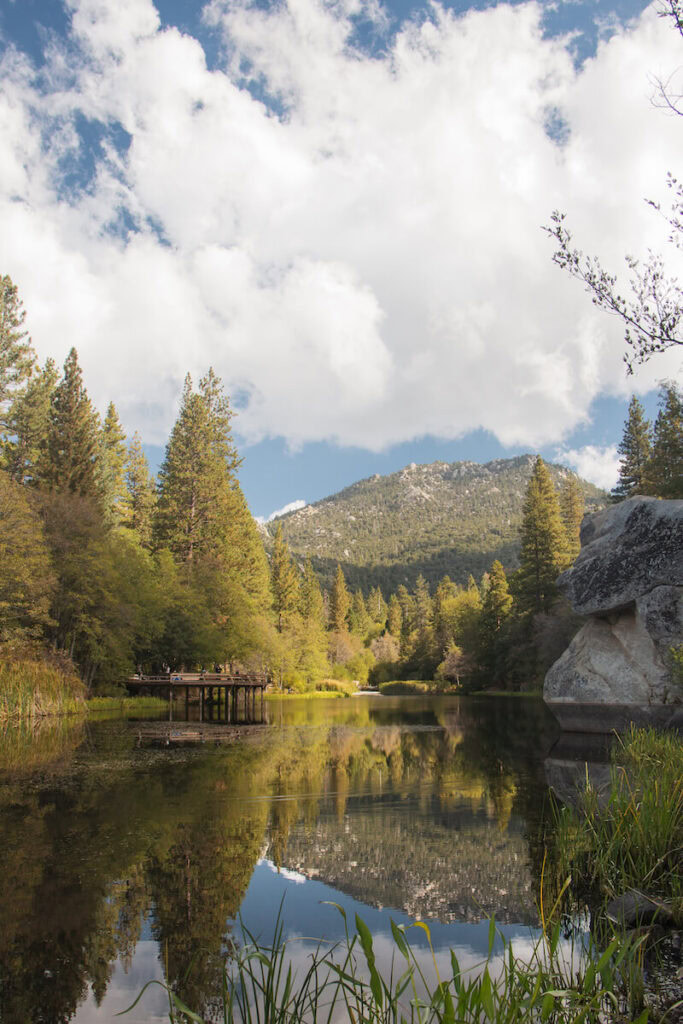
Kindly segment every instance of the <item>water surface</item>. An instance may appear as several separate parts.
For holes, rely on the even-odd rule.
[[[391,961],[390,918],[407,925],[419,918],[428,923],[438,960],[454,947],[465,966],[478,962],[487,950],[488,916],[494,913],[505,935],[520,947],[533,941],[540,864],[543,856],[542,815],[546,794],[543,762],[557,732],[541,701],[510,698],[358,698],[268,702],[269,725],[253,727],[237,743],[211,742],[166,745],[152,739],[144,722],[115,718],[5,734],[0,755],[0,834],[4,843],[0,887],[0,1021],[14,1022],[111,1021],[152,977],[173,984],[192,1008],[210,1018],[220,993],[221,961],[243,939],[237,917],[264,942],[270,940],[280,904],[285,935],[299,937],[291,956],[303,962],[319,938],[341,939],[344,922],[329,900],[361,915],[373,931],[380,966]],[[169,1019],[164,992],[151,988],[126,1020],[147,1023]],[[413,945],[427,947],[424,932],[412,929]]]

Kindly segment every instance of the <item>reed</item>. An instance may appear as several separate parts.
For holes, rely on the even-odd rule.
[[[156,711],[168,710],[168,701],[162,698],[150,696],[138,696],[134,697],[91,697],[86,702],[87,713],[112,712],[127,714],[145,710]]]
[[[609,794],[601,800],[588,781],[580,796],[578,808],[555,807],[555,850],[558,856],[559,877],[572,873],[574,890],[577,895],[611,899],[630,888],[645,890],[649,894],[671,901],[680,914],[683,910],[683,879],[681,875],[681,858],[683,854],[683,745],[678,734],[633,729],[613,750]]]
[[[0,661],[0,722],[16,721],[50,715],[85,713],[85,687],[72,669],[59,663],[30,658],[13,658]]]
[[[415,695],[434,694],[438,693],[434,685],[423,681],[415,680],[404,680],[400,681],[390,681],[379,684],[379,692],[384,695]]]
[[[445,977],[440,974],[428,927],[420,921],[409,927],[425,931],[432,964],[427,968],[411,946],[407,928],[391,923],[394,952],[388,977],[378,969],[371,931],[358,915],[351,929],[343,908],[335,904],[345,923],[345,940],[329,948],[319,942],[305,969],[296,974],[278,915],[272,946],[259,945],[243,926],[245,943],[224,966],[220,1018],[226,1024],[329,1024],[340,1021],[362,1024],[516,1024],[532,1021],[553,1024],[609,1024],[627,1020],[642,1024],[649,1018],[646,1010],[635,1016],[629,1002],[628,984],[639,955],[639,943],[614,939],[602,952],[591,947],[575,957],[562,948],[559,920],[539,939],[530,956],[518,957],[491,920],[489,927],[488,954],[475,969],[463,971],[453,950]],[[187,1006],[171,987],[153,980],[121,1015],[130,1014],[150,985],[162,985],[168,996],[169,1021],[173,1024],[205,1024],[201,1015]]]

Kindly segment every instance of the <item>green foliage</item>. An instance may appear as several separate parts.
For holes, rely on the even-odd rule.
[[[680,871],[680,852],[683,847],[683,745],[678,734],[633,729],[613,751],[610,788],[606,800],[601,801],[589,781],[582,793],[578,811],[565,807],[557,809],[557,828],[553,846],[560,876],[572,872],[577,896],[597,892],[606,900],[622,894],[629,888],[646,889],[648,894],[675,901],[683,900],[683,881]]]
[[[122,525],[135,532],[143,546],[147,547],[151,546],[156,497],[156,490],[143,449],[139,434],[136,431],[129,445],[125,467],[125,492],[120,509]]]
[[[330,597],[330,628],[337,633],[342,634],[348,630],[347,617],[350,606],[350,599],[346,585],[344,574],[340,564],[338,563],[335,577]]]
[[[120,524],[122,517],[125,487],[126,437],[113,402],[110,401],[100,435],[100,449],[98,461],[99,488],[106,520],[112,524]]]
[[[24,325],[26,315],[16,287],[8,275],[0,277],[0,439],[3,438],[7,424],[7,411],[18,389],[29,379],[35,360],[30,339]]]
[[[50,611],[51,598],[55,587],[55,580],[51,565],[49,552],[40,518],[32,506],[25,490],[0,470],[0,645],[21,642],[30,637],[38,638],[44,629],[51,624]]]
[[[56,658],[49,660],[35,653],[18,654],[12,655],[6,649],[0,662],[0,721],[34,718],[38,716],[84,712],[84,687],[67,661]]]
[[[585,498],[577,477],[573,474],[569,474],[560,486],[559,495],[559,502],[561,517],[565,532],[566,551],[567,563],[572,564],[580,552],[580,529],[585,509]]]
[[[299,580],[298,573],[290,557],[288,547],[283,537],[281,527],[278,526],[271,555],[270,571],[271,585],[273,596],[273,607],[277,620],[278,631],[282,632],[285,626],[290,620],[290,616],[296,611],[299,600]]]
[[[87,394],[83,381],[76,350],[72,347],[65,362],[63,376],[52,395],[48,433],[48,460],[46,468],[47,483],[56,490],[68,492],[92,499],[100,499],[101,493],[98,472],[98,461],[100,453],[99,420]]]
[[[417,695],[426,694],[434,691],[434,687],[427,682],[415,680],[395,680],[379,683],[379,689],[382,694],[388,696]]]
[[[621,456],[620,463],[619,479],[612,492],[613,500],[619,501],[637,494],[646,494],[645,474],[647,464],[651,454],[652,440],[652,426],[645,417],[644,410],[636,396],[632,396],[629,405],[628,414],[618,451]]]
[[[660,407],[654,426],[652,447],[650,457],[646,464],[644,473],[647,493],[663,498],[674,499],[683,497],[683,402],[679,388],[674,382],[666,382],[660,386]]]
[[[39,484],[48,477],[48,448],[51,404],[58,376],[54,361],[48,358],[43,369],[34,372],[23,389],[15,394],[8,415],[8,439],[5,444],[5,463],[9,473],[19,483]]]
[[[528,485],[523,508],[523,517],[520,534],[521,538],[520,568],[516,581],[520,609],[533,612],[548,611],[557,597],[555,584],[556,578],[567,563],[566,537],[551,477],[542,459],[538,456]]]
[[[523,498],[535,461],[530,455],[480,465],[467,462],[410,466],[389,476],[376,476],[359,482],[300,511],[285,515],[277,521],[295,557],[311,557],[324,585],[330,588],[339,562],[351,589],[361,588],[367,600],[372,587],[381,587],[386,597],[403,584],[412,590],[420,573],[433,590],[444,575],[463,585],[471,572],[478,580],[496,558],[511,569],[517,566]],[[606,505],[607,494],[587,482],[580,481],[589,511]],[[547,467],[555,485],[565,478],[567,471],[558,466]],[[273,536],[277,525],[269,524],[267,528]]]

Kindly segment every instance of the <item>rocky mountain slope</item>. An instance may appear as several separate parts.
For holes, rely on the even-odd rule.
[[[509,569],[516,567],[523,499],[535,457],[527,455],[511,459],[498,459],[483,465],[471,462],[412,464],[397,473],[364,479],[327,498],[271,521],[266,528],[271,538],[280,524],[291,550],[299,560],[310,556],[318,573],[329,582],[339,561],[350,585],[366,590],[379,584],[387,593],[403,583],[411,588],[420,572],[434,585],[445,574],[463,584],[471,572],[478,579],[496,557]],[[606,493],[582,480],[588,510],[595,510],[608,502]],[[561,466],[549,465],[552,478],[558,487],[570,471]]]

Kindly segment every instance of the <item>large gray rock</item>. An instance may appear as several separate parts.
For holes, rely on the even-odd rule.
[[[647,497],[634,497],[585,518],[581,530],[581,551],[573,566],[559,577],[558,586],[578,614],[586,615],[619,610],[659,586],[683,586],[683,500],[663,500]]]
[[[630,721],[680,727],[683,716],[683,689],[671,677],[671,648],[683,642],[683,501],[666,501],[636,497],[585,519],[581,534],[582,549],[573,567],[557,581],[576,612],[591,616],[545,677],[544,698],[563,728],[597,732],[625,728]]]

